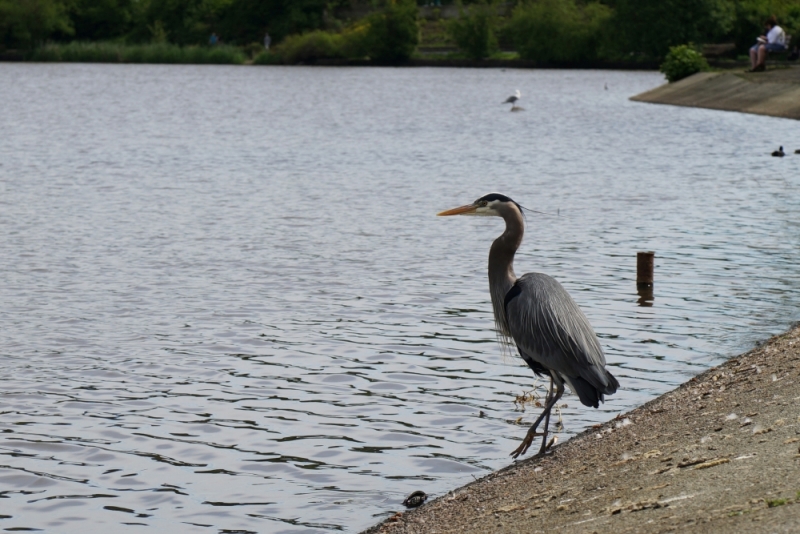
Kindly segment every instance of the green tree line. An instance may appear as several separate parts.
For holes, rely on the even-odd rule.
[[[800,0],[530,0],[517,2],[508,10],[508,5],[491,0],[476,0],[462,7],[460,17],[450,22],[447,28],[459,47],[472,57],[487,57],[503,42],[515,49],[522,58],[541,61],[568,61],[663,59],[671,47],[691,43],[696,44],[732,42],[739,53],[744,53],[764,31],[764,20],[774,14],[788,34],[800,36]]]
[[[341,2],[321,0],[0,0],[0,45],[6,48],[29,49],[49,40],[58,42],[116,40],[128,43],[139,43],[165,41],[180,45],[202,44],[208,42],[210,33],[215,32],[231,43],[240,45],[261,41],[267,30],[277,42],[289,35],[324,27],[326,13],[341,8]]]
[[[0,0],[0,49],[31,50],[48,42],[114,42],[122,44],[165,43],[182,46],[207,44],[212,31],[226,44],[246,46],[261,42],[268,31],[283,61],[300,61],[330,57],[367,57],[395,61],[410,57],[419,41],[417,4],[431,3],[411,0]],[[518,0],[501,3],[497,0],[472,0],[460,4],[461,16],[447,22],[447,33],[467,57],[488,57],[501,46],[515,49],[522,58],[544,61],[630,60],[663,58],[672,46],[689,43],[734,42],[742,54],[763,30],[763,21],[774,13],[788,33],[800,36],[800,0]],[[360,20],[346,20],[346,14],[357,12],[358,7],[371,9],[372,13]]]

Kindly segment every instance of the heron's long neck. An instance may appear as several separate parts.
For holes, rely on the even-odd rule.
[[[488,271],[490,291],[496,323],[499,330],[510,337],[510,332],[506,321],[504,305],[505,296],[517,279],[513,269],[513,262],[515,254],[521,243],[524,232],[524,224],[521,214],[516,208],[503,215],[506,223],[506,230],[493,243],[490,249]]]

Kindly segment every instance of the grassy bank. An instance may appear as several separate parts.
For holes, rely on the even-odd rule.
[[[246,56],[239,48],[222,45],[212,47],[198,46],[183,47],[166,43],[131,45],[106,42],[73,42],[68,44],[47,44],[34,50],[27,59],[31,61],[50,62],[84,62],[107,63],[153,63],[176,64],[243,64],[246,60]]]

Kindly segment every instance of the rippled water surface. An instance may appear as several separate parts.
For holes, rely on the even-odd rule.
[[[142,531],[143,526],[167,532],[285,532],[358,531],[397,509],[403,496],[418,488],[436,496],[506,464],[536,412],[517,409],[513,398],[534,385],[533,375],[518,361],[502,356],[493,332],[485,265],[490,243],[503,229],[499,218],[435,218],[435,213],[497,190],[549,215],[528,214],[528,232],[517,259],[517,272],[544,271],[562,281],[592,321],[622,389],[597,410],[584,408],[573,395],[565,396],[563,439],[660,394],[798,320],[800,277],[798,273],[800,156],[768,157],[779,144],[798,148],[797,121],[629,102],[627,97],[663,83],[657,73],[506,70],[291,68],[0,64],[0,267],[4,275],[0,290],[0,527],[64,533]],[[639,306],[634,280],[636,250],[657,251],[655,299],[649,307]],[[500,102],[520,87],[526,111],[512,114]]]

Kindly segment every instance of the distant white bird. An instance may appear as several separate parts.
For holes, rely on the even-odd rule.
[[[511,103],[513,107],[514,106],[515,106],[517,101],[521,98],[521,93],[519,89],[517,89],[514,95],[508,97],[503,103],[504,104]]]

